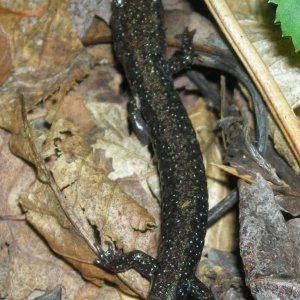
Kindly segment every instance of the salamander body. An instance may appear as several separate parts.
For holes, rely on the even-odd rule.
[[[157,161],[161,187],[161,234],[158,255],[156,260],[139,251],[135,251],[114,257],[112,253],[101,253],[96,263],[114,271],[120,271],[133,267],[151,280],[151,286],[148,299],[157,300],[186,299],[187,295],[191,295],[195,299],[214,299],[211,293],[195,276],[195,271],[203,248],[207,221],[208,199],[205,171],[199,146],[196,136],[187,114],[173,85],[172,73],[193,60],[192,45],[192,34],[186,31],[183,37],[183,57],[169,61],[165,58],[166,42],[163,21],[163,8],[160,0],[113,0],[111,25],[112,25],[114,49],[117,56],[123,67],[130,86],[132,112],[138,111],[146,125]],[[138,123],[137,128],[142,127]]]

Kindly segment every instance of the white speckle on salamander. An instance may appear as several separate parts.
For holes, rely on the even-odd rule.
[[[124,0],[113,0],[114,5],[115,5],[119,7],[123,7],[124,5]]]

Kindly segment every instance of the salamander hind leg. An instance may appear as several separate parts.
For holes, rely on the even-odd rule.
[[[105,242],[108,246],[108,250],[104,251],[99,244],[94,244],[98,252],[98,257],[94,262],[96,266],[103,268],[114,273],[123,272],[132,268],[133,268],[137,271],[143,276],[150,280],[158,267],[156,259],[152,257],[141,251],[137,250],[125,253],[120,250],[114,250],[111,242]]]
[[[176,38],[181,40],[182,44],[182,48],[180,52],[176,52],[170,59],[169,61],[170,69],[172,74],[175,74],[190,66],[193,62],[195,57],[193,42],[193,37],[196,31],[197,30],[190,31],[186,28],[183,33],[176,36]]]
[[[200,281],[195,277],[194,278],[191,284],[191,288],[190,293],[193,299],[196,300],[215,300],[215,299],[211,291]]]

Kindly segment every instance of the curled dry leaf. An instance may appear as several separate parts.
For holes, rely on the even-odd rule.
[[[14,71],[4,84],[0,90],[0,126],[13,132],[18,132],[21,123],[19,93],[23,92],[27,108],[31,108],[36,103],[42,99],[54,94],[59,98],[63,96],[65,92],[73,86],[75,82],[83,78],[89,72],[89,59],[86,53],[83,49],[80,41],[77,37],[70,18],[67,12],[67,7],[65,1],[53,0],[48,2],[47,10],[45,7],[41,14],[34,16],[28,16],[21,13],[29,7],[28,1],[20,0],[7,3],[7,9],[20,12],[17,14],[1,14],[1,26],[6,33],[11,45],[12,61]],[[31,9],[37,9],[41,6],[36,2],[35,7]]]
[[[138,249],[147,252],[155,247],[156,235],[148,231],[155,226],[154,218],[142,207],[136,203],[133,199],[122,192],[117,183],[109,180],[101,168],[97,167],[90,148],[86,145],[77,128],[72,122],[58,118],[52,125],[50,131],[44,133],[44,141],[42,151],[42,157],[47,160],[56,183],[63,193],[63,197],[59,199],[49,186],[38,181],[31,187],[27,194],[22,197],[21,203],[26,212],[27,219],[44,237],[55,252],[61,255],[80,271],[84,277],[99,285],[101,278],[115,283],[128,294],[130,291],[117,276],[107,273],[93,265],[95,255],[88,245],[87,240],[92,244],[95,242],[93,225],[100,231],[102,241],[111,240],[115,242],[118,247],[127,251]],[[137,282],[141,282],[137,278],[138,274],[131,270],[126,275],[120,275],[125,282],[140,294],[145,294],[147,281],[144,285],[134,286]],[[13,144],[18,145],[17,137]]]

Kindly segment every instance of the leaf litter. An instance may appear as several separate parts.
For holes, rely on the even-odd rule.
[[[128,295],[146,297],[149,283],[133,270],[120,274],[113,274],[92,265],[96,257],[94,242],[100,239],[103,245],[111,240],[115,247],[124,251],[139,249],[155,257],[159,235],[160,192],[157,172],[148,147],[141,145],[128,126],[125,96],[120,89],[122,78],[115,68],[100,63],[113,62],[110,45],[83,46],[78,36],[85,40],[84,34],[90,24],[99,26],[99,22],[90,22],[97,1],[87,1],[88,8],[73,24],[71,20],[80,9],[75,0],[72,8],[64,1],[17,1],[12,6],[6,1],[0,1],[0,70],[0,126],[9,132],[1,131],[1,182],[4,187],[1,197],[0,242],[0,296],[16,299],[31,299],[62,284],[62,299],[125,299]],[[298,190],[296,185],[287,186],[279,181],[272,169],[260,162],[249,149],[244,131],[236,128],[232,129],[240,138],[231,140],[227,130],[227,161],[241,179],[251,176],[252,186],[240,182],[240,248],[246,274],[246,280],[254,297],[261,299],[274,299],[279,295],[298,295],[297,272],[292,264],[298,260],[300,246],[295,242],[299,226],[297,218],[286,221],[282,216],[280,210],[295,217],[299,215],[297,207]],[[235,212],[231,212],[215,224],[207,233],[205,255],[199,266],[197,275],[222,299],[252,299],[246,295],[237,255],[228,253],[236,248]],[[181,93],[199,138],[206,165],[211,207],[228,194],[230,183],[227,176],[217,166],[222,164],[224,152],[215,134],[216,122],[204,103],[192,94]],[[212,23],[185,12],[182,23],[203,24],[215,34]],[[103,1],[103,9],[96,13],[108,21],[110,13],[108,1]],[[277,258],[279,252],[284,254],[276,270],[272,264]],[[212,43],[222,48],[227,46],[217,37]],[[115,284],[125,295],[103,282],[107,281]],[[261,244],[244,233],[255,233],[255,240],[266,241]],[[171,15],[180,16],[180,10],[174,10]],[[269,179],[275,184],[270,187],[264,180]],[[263,174],[264,178],[255,177],[256,172]],[[257,206],[261,209],[262,214],[257,214]],[[171,8],[177,6],[169,0]],[[287,248],[293,252],[289,258]],[[102,35],[107,38],[107,28]],[[291,282],[296,288],[291,292]],[[93,43],[91,34],[88,43]],[[284,174],[286,167],[281,165]],[[267,259],[276,256],[272,261]]]

